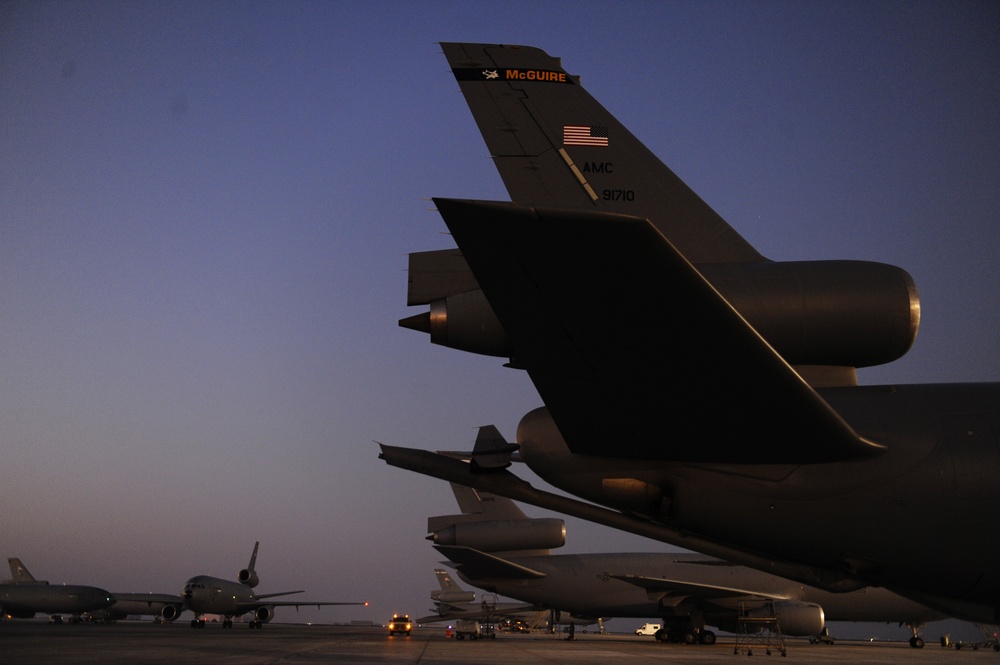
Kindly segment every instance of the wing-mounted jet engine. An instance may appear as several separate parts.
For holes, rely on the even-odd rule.
[[[474,550],[485,553],[511,555],[548,554],[552,549],[562,547],[566,541],[566,530],[564,520],[556,518],[530,518],[511,500],[491,495],[484,499],[474,489],[452,483],[452,489],[463,513],[429,517],[427,528],[430,539],[439,550],[455,548]],[[504,468],[509,462],[495,462],[496,451],[501,450],[507,452],[506,459],[510,458],[510,450],[517,447],[508,445],[494,425],[480,427],[474,450],[470,457],[473,462],[478,458],[494,460],[495,468]]]

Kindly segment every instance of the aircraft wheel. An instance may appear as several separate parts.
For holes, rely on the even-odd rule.
[[[685,644],[692,645],[698,643],[698,639],[693,631],[688,631],[682,634],[681,641]]]
[[[924,647],[924,643],[923,639],[918,636],[910,637],[909,643],[911,648],[915,648],[919,649]]]
[[[661,628],[654,633],[654,639],[658,642],[663,642],[667,641],[667,632]]]
[[[699,636],[699,643],[706,645],[714,645],[716,642],[716,636],[714,632],[706,630],[702,630]]]

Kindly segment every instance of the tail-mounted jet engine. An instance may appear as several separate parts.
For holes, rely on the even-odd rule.
[[[436,530],[427,538],[437,545],[466,547],[484,552],[503,552],[527,550],[544,550],[561,547],[565,544],[566,532],[563,520],[554,518],[538,518],[536,519],[504,520],[481,522],[458,523]]]
[[[897,266],[867,261],[836,260],[823,261],[698,264],[694,267],[790,365],[865,367],[891,362],[906,354],[915,339],[919,325],[919,297],[911,275]],[[432,343],[480,354],[516,359],[517,350],[511,347],[502,327],[457,249],[410,254],[408,305],[429,305],[429,311],[400,320],[400,326],[429,333]],[[594,302],[594,308],[614,307],[614,303]]]
[[[250,569],[243,569],[238,574],[238,581],[243,584],[251,588],[256,587],[259,583],[259,579],[255,571]]]

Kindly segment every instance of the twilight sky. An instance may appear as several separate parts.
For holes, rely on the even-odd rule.
[[[432,346],[426,336],[397,327],[397,320],[419,311],[405,307],[406,253],[453,246],[428,197],[509,199],[436,41],[519,43],[546,49],[764,255],[776,260],[865,259],[900,265],[914,277],[922,300],[922,325],[912,352],[891,365],[860,372],[862,383],[1000,380],[1000,260],[1000,5],[988,2],[464,2],[5,2],[0,9],[0,559],[18,555],[38,577],[117,590],[175,592],[195,573],[234,577],[259,539],[260,593],[305,587],[305,600],[370,600],[373,607],[302,611],[301,618],[383,620],[394,611],[424,614],[437,555],[424,539],[427,516],[457,511],[446,484],[385,466],[373,441],[432,449],[469,448],[479,425],[494,423],[510,439],[521,416],[540,402],[527,376],[486,358]],[[569,519],[567,551],[666,551],[662,544]]]

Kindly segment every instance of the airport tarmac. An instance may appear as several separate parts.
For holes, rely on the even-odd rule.
[[[495,639],[459,640],[447,638],[443,627],[420,627],[410,636],[388,636],[384,627],[284,624],[267,624],[260,630],[250,630],[242,623],[229,630],[215,623],[196,630],[183,620],[173,624],[158,625],[150,622],[120,622],[115,625],[89,624],[57,625],[40,622],[9,622],[0,624],[0,665],[29,665],[53,663],[76,665],[209,664],[258,665],[280,663],[396,664],[561,665],[604,665],[608,663],[731,663],[748,655],[743,651],[735,655],[733,638],[721,638],[715,646],[660,645],[650,638],[627,635],[578,634],[575,641],[548,634],[500,635]],[[999,662],[1000,655],[989,649],[946,649],[933,642],[921,650],[911,649],[904,643],[839,642],[833,645],[811,645],[803,640],[787,640],[787,658],[781,662],[895,664],[945,663],[952,664]],[[756,659],[768,658],[761,646],[753,648]],[[769,657],[782,658],[776,650]]]

